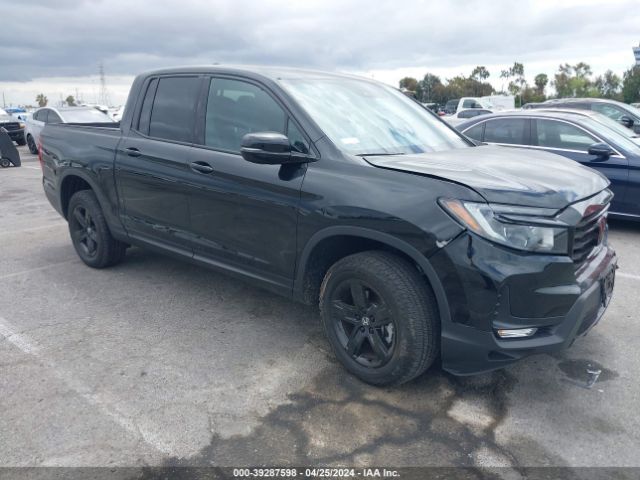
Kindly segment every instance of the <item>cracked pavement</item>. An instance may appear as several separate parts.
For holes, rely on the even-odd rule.
[[[637,312],[640,308],[640,224],[612,222],[610,237],[621,260],[613,303],[599,325],[567,351],[555,356],[534,356],[504,370],[474,377],[456,378],[434,367],[418,380],[398,388],[382,389],[366,386],[344,372],[334,359],[319,327],[317,309],[301,306],[217,273],[136,248],[130,249],[124,264],[102,271],[84,267],[72,248],[64,222],[43,197],[38,161],[22,148],[23,168],[0,169],[0,242],[0,466],[88,466],[205,465],[228,466],[268,465],[503,466],[518,468],[530,466],[639,466],[640,424],[637,408],[640,397]],[[595,384],[588,389],[589,369],[602,371]]]

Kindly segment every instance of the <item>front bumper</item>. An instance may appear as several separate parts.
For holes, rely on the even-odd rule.
[[[15,129],[11,130],[5,129],[6,130],[7,130],[7,133],[12,140],[15,141],[24,141],[25,138],[24,133],[24,129]]]
[[[603,281],[617,266],[616,253],[606,243],[594,250],[578,269],[569,257],[532,254],[505,249],[471,234],[464,234],[431,258],[440,274],[450,307],[451,318],[443,319],[441,345],[443,368],[453,374],[464,375],[484,372],[503,367],[529,355],[554,352],[569,347],[577,337],[585,334],[600,320],[606,309],[611,296],[604,294]],[[536,334],[525,338],[503,339],[497,336],[496,329],[514,329],[538,327]]]

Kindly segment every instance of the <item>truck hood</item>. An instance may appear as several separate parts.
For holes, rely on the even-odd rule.
[[[401,171],[443,179],[467,186],[482,195],[488,202],[527,206],[561,209],[574,202],[599,192],[606,188],[610,183],[608,179],[599,173],[576,162],[554,154],[535,150],[495,146],[481,146],[439,152],[394,156],[365,156],[365,160],[376,167]]]

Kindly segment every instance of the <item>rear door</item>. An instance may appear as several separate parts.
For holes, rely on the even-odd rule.
[[[598,157],[589,155],[588,150],[590,146],[596,143],[607,143],[592,133],[575,124],[565,121],[539,118],[534,120],[532,127],[532,146],[539,147],[550,152],[564,156],[600,172],[611,181],[611,189],[615,195],[611,208],[615,211],[624,211],[624,198],[628,182],[628,161],[623,155],[614,155],[603,161]]]
[[[185,183],[191,172],[188,166],[192,149],[195,123],[195,115],[202,78],[196,75],[164,76],[150,79],[143,88],[144,97],[135,114],[130,134],[121,141],[118,147],[116,165],[116,182],[122,205],[120,213],[124,225],[130,235],[153,244],[158,244],[182,254],[192,256],[192,249],[188,237],[190,224],[187,197],[188,190]]]
[[[530,143],[530,125],[531,121],[527,118],[511,117],[504,117],[487,120],[484,124],[484,128],[483,141],[490,144],[509,146],[528,146]],[[476,128],[475,132],[479,131]]]
[[[247,79],[233,77],[212,77],[205,89],[206,102],[202,104],[200,137],[196,142],[191,159],[193,169],[188,174],[191,226],[195,241],[195,258],[249,275],[277,288],[291,288],[295,264],[297,211],[306,164],[294,165],[261,165],[248,162],[240,155],[240,145],[243,136],[248,133],[269,131],[287,134],[292,144],[299,152],[308,153],[310,142],[276,97],[262,85]]]

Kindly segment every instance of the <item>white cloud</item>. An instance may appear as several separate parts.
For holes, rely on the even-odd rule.
[[[499,71],[517,61],[524,63],[528,78],[543,71],[551,77],[560,63],[587,61],[598,74],[609,68],[620,74],[633,63],[631,47],[640,41],[637,26],[640,22],[637,1],[567,0],[562,1],[532,0],[517,2],[502,0],[411,1],[402,3],[388,0],[308,0],[300,3],[283,0],[244,1],[172,0],[67,0],[52,2],[40,0],[21,5],[21,21],[6,22],[0,30],[0,88],[11,103],[29,103],[42,90],[51,98],[74,93],[77,87],[86,96],[97,90],[95,77],[100,63],[104,63],[113,103],[121,103],[130,77],[142,71],[163,66],[220,62],[269,64],[320,68],[364,73],[391,84],[406,74],[420,77],[428,71],[446,78],[459,74],[468,74],[475,65],[486,65],[492,74],[491,81],[500,89]],[[0,12],[13,9],[13,0],[0,0]]]

